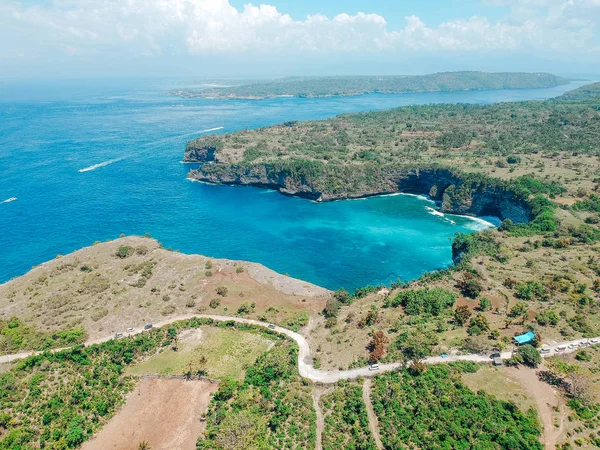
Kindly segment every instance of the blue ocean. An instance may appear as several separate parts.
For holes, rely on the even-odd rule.
[[[585,83],[581,82],[550,89],[358,96],[342,98],[308,99],[284,98],[255,101],[234,100],[184,99],[166,94],[169,89],[186,87],[185,83],[168,80],[89,80],[85,81],[9,82],[0,83],[0,283],[27,272],[32,266],[102,240],[118,238],[120,234],[139,235],[149,233],[168,248],[215,257],[259,262],[277,271],[333,289],[414,279],[427,272],[451,265],[451,241],[455,233],[474,231],[490,225],[481,220],[440,214],[432,202],[423,197],[400,195],[325,203],[316,203],[257,188],[207,185],[186,180],[189,166],[181,163],[186,141],[205,134],[266,126],[289,120],[325,119],[340,113],[384,109],[405,105],[447,102],[482,103],[550,98]]]

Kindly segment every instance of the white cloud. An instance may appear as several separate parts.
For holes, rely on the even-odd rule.
[[[44,52],[57,52],[74,56],[106,52],[118,52],[133,55],[195,54],[200,55],[234,54],[243,52],[268,53],[386,52],[407,53],[421,53],[445,51],[470,52],[501,50],[574,52],[581,54],[598,54],[596,30],[600,20],[600,0],[484,0],[487,4],[510,7],[510,15],[494,24],[484,17],[471,17],[428,26],[416,16],[406,16],[404,28],[391,29],[381,15],[360,13],[353,15],[342,13],[332,18],[317,14],[297,20],[269,5],[255,6],[247,3],[241,11],[232,7],[228,0],[56,0],[36,5],[0,0],[0,58],[34,58]]]

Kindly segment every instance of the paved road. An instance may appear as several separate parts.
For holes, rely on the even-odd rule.
[[[342,371],[323,371],[314,368],[309,345],[305,337],[298,333],[282,327],[275,326],[274,330],[291,338],[296,342],[299,348],[298,363],[298,371],[301,376],[315,382],[326,384],[331,384],[342,380],[373,376],[378,373],[396,370],[401,367],[401,363],[380,364],[378,370],[374,371],[367,367],[358,368]],[[268,324],[257,320],[226,316],[190,314],[173,318],[153,325],[157,327],[161,327],[177,321],[190,319],[196,317],[224,321],[233,321],[240,323],[268,327]],[[444,363],[456,361],[471,361],[483,363],[489,363],[492,359],[487,355],[470,354],[466,355],[449,355],[445,357],[438,356],[427,358],[423,361],[428,364]],[[541,354],[545,357],[557,354],[574,352],[579,349],[579,344],[582,340],[589,342],[586,338],[550,345],[545,345],[541,348],[548,349],[549,353]],[[24,352],[18,354],[6,355],[1,358],[1,362],[9,362],[24,358],[42,352]],[[115,338],[111,335],[103,338],[89,341],[84,344],[88,345],[98,344]],[[511,358],[512,352],[504,352],[500,354],[503,359]],[[141,329],[127,334],[134,335],[145,331]],[[557,350],[564,346],[565,350]],[[600,341],[600,337],[594,339]],[[59,351],[64,349],[55,349]]]

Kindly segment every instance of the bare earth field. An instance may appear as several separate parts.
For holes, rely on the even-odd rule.
[[[153,450],[195,450],[197,437],[204,431],[205,424],[200,421],[201,414],[206,412],[212,393],[216,392],[218,384],[205,381],[174,379],[142,379],[134,391],[129,396],[125,405],[101,431],[94,438],[83,445],[81,450],[128,450],[137,449],[141,441],[146,441]]]

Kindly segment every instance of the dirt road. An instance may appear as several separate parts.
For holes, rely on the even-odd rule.
[[[326,371],[315,369],[308,341],[303,335],[276,325],[272,330],[289,337],[295,341],[299,347],[298,364],[298,371],[301,376],[315,382],[327,384],[335,383],[341,380],[354,379],[361,377],[371,377],[379,373],[397,370],[401,367],[401,363],[380,364],[378,370],[374,371],[367,367],[341,371]],[[269,324],[257,320],[226,316],[194,314],[189,314],[154,324],[155,327],[161,327],[177,321],[190,319],[195,317],[200,318],[212,319],[218,321],[233,321],[238,323],[255,325],[267,328]],[[488,355],[469,354],[467,355],[450,355],[446,357],[439,356],[427,358],[423,361],[428,364],[444,363],[456,361],[471,361],[490,364],[491,360]],[[557,349],[565,347],[560,353],[568,353],[577,351],[580,340],[560,343],[549,346],[544,346],[549,352],[541,355],[545,357],[558,354]],[[0,362],[9,362],[27,357],[42,352],[25,352],[23,353],[3,356]],[[84,343],[88,345],[97,344],[111,340],[115,336],[106,337]],[[506,359],[511,358],[511,352],[503,352],[501,358]],[[143,332],[142,328],[128,334],[133,335]],[[600,341],[600,337],[594,339]],[[569,348],[572,343],[573,347]]]

